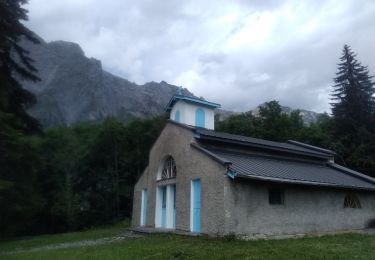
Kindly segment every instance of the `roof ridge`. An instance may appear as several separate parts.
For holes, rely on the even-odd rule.
[[[227,142],[235,142],[238,144],[251,144],[255,146],[266,148],[273,150],[278,150],[284,152],[288,152],[301,154],[301,153],[308,156],[320,158],[329,159],[329,155],[327,153],[291,144],[290,143],[273,141],[241,135],[233,134],[211,130],[205,129],[195,129],[197,134],[210,137],[220,141]]]
[[[233,163],[232,162],[226,159],[221,157],[210,151],[206,149],[194,142],[191,142],[190,145],[200,151],[208,155],[215,160],[225,165],[229,165]]]
[[[292,144],[298,146],[300,146],[305,148],[310,149],[321,152],[326,153],[331,155],[335,155],[336,153],[334,151],[327,149],[322,148],[317,146],[312,145],[297,141],[293,140],[288,140],[286,143]]]

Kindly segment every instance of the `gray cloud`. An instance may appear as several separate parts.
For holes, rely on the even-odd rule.
[[[88,55],[102,60],[106,70],[141,84],[148,81],[165,81],[186,87],[197,95],[222,104],[223,108],[241,111],[248,110],[265,101],[277,99],[284,105],[318,111],[329,111],[328,96],[342,47],[347,42],[358,54],[358,58],[375,75],[375,53],[373,49],[375,41],[375,2],[361,0],[343,1],[339,0],[323,1],[247,1],[243,0],[231,1],[182,1],[168,0],[164,1],[112,0],[71,0],[51,1],[48,5],[42,0],[31,0],[28,7],[30,19],[28,26],[46,40],[64,40],[78,42]]]

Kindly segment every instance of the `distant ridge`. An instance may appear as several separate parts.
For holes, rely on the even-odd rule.
[[[34,60],[41,81],[36,83],[25,81],[22,85],[36,95],[37,103],[29,109],[30,113],[40,121],[43,127],[70,126],[82,122],[100,122],[105,118],[111,116],[126,122],[132,118],[144,118],[162,114],[166,105],[171,97],[177,92],[178,87],[163,81],[158,83],[153,81],[142,85],[138,85],[120,77],[114,75],[102,69],[101,61],[94,58],[87,58],[79,45],[75,43],[63,41],[55,41],[47,43],[40,38],[41,44],[35,44],[25,41],[21,42],[23,46],[30,51],[30,55]],[[218,110],[219,119],[222,120],[235,113],[230,111]],[[195,95],[184,88],[184,95],[194,96]],[[310,122],[317,119],[311,118],[305,119]],[[283,107],[283,110],[291,108]],[[317,114],[310,111],[305,111],[310,113]]]
[[[47,43],[41,39],[41,44],[37,45],[29,42],[23,42],[23,46],[31,52],[31,57],[36,61],[35,66],[38,70],[38,74],[42,81],[37,83],[23,82],[24,87],[34,93],[37,97],[37,103],[28,111],[39,120],[44,127],[69,126],[81,122],[98,122],[109,116],[113,116],[125,121],[135,117],[147,117],[161,114],[170,97],[176,93],[178,88],[163,81],[159,83],[155,82],[150,82],[143,85],[138,85],[127,80],[114,75],[102,69],[101,61],[91,58],[87,58],[78,44],[64,41],[58,41]],[[185,88],[183,94],[194,95]]]

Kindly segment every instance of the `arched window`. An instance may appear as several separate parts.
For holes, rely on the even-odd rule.
[[[205,127],[205,113],[203,109],[201,108],[197,108],[196,113],[195,123],[197,124],[194,124],[198,127]]]
[[[174,159],[170,156],[165,159],[161,173],[161,180],[176,178],[176,174],[177,172],[175,163]]]
[[[180,122],[180,112],[178,109],[175,113],[175,120],[176,122]]]
[[[360,202],[358,198],[355,194],[348,194],[345,196],[344,203],[344,208],[361,208],[361,206]]]

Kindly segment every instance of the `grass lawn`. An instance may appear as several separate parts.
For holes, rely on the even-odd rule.
[[[5,252],[21,249],[21,250],[60,243],[73,242],[85,240],[99,239],[101,238],[117,236],[120,232],[124,232],[124,228],[129,227],[129,219],[112,226],[85,230],[86,231],[65,233],[49,235],[42,235],[38,236],[21,238],[9,241],[0,241],[0,253]],[[0,259],[2,259],[1,255]]]
[[[35,252],[25,252],[12,255],[0,256],[1,259],[105,259],[227,259],[375,259],[375,235],[346,234],[342,235],[279,240],[237,241],[228,241],[224,239],[216,239],[205,237],[188,237],[169,234],[154,234],[145,237],[129,239],[102,245],[78,247],[76,248],[43,250]],[[8,252],[15,248],[31,248],[35,246],[41,246],[47,243],[53,243],[65,241],[78,241],[82,239],[96,238],[119,233],[113,228],[49,236],[40,236],[32,239],[7,242],[0,243],[0,252]]]

